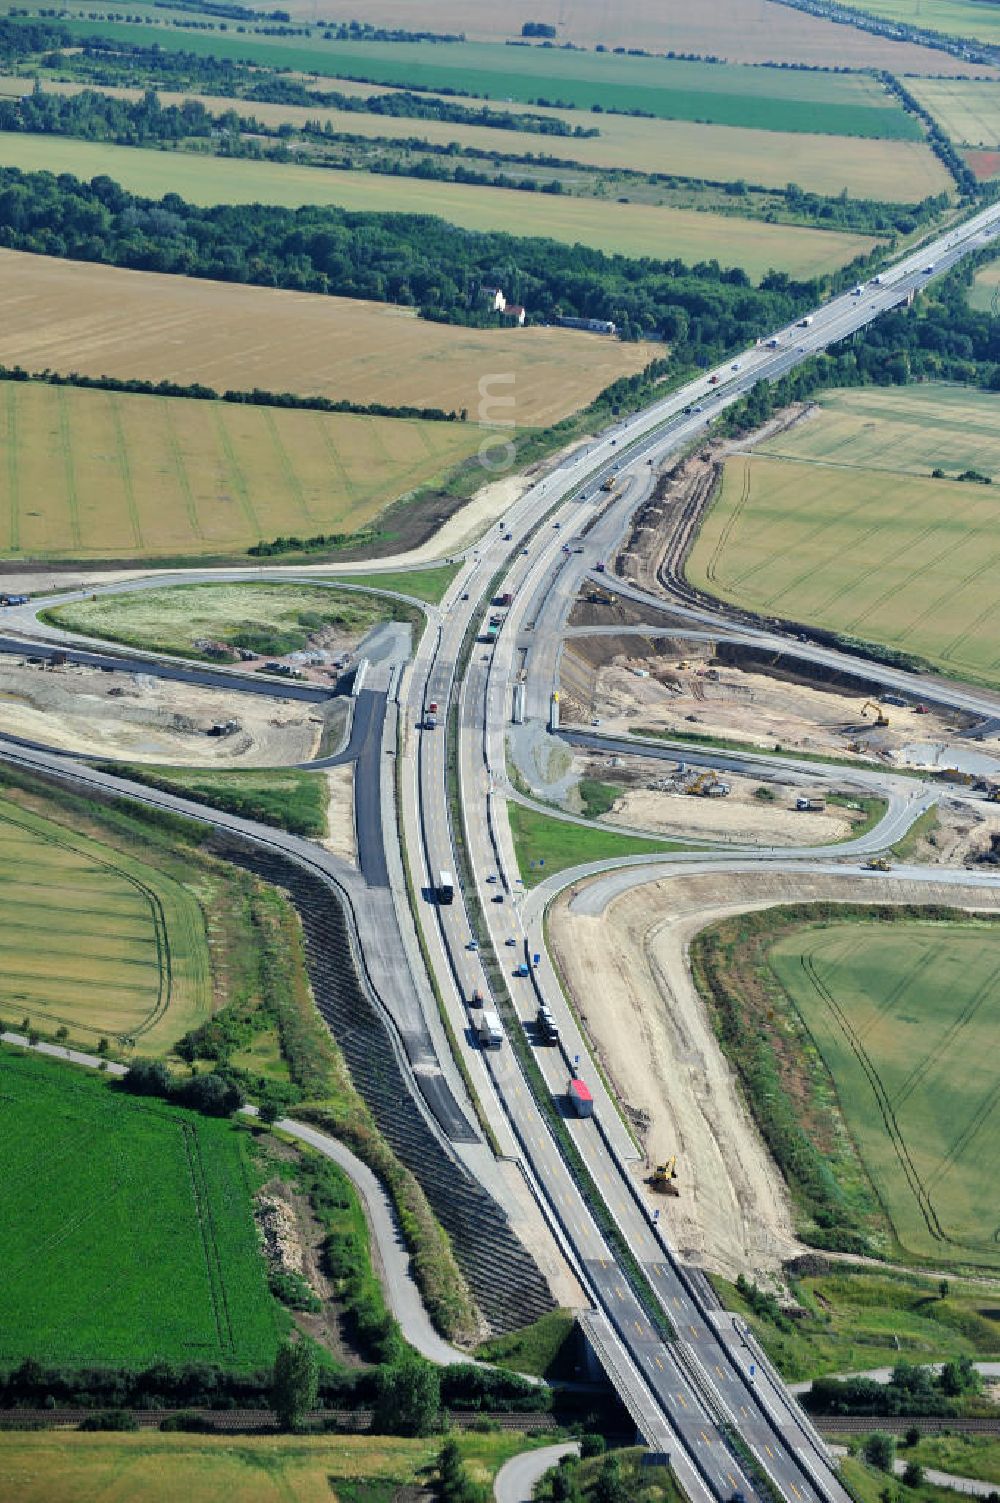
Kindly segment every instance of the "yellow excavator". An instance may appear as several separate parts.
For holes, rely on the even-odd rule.
[[[883,707],[879,703],[869,700],[861,708],[861,716],[867,718],[868,709],[875,710],[876,718],[875,722],[877,726],[882,727],[888,726],[890,722],[884,711]]]
[[[686,793],[693,795],[704,795],[718,780],[716,773],[711,770],[706,770],[697,776],[692,783],[687,786]]]
[[[678,1196],[676,1163],[678,1157],[674,1154],[666,1162],[656,1165],[647,1182],[654,1191],[673,1196]]]

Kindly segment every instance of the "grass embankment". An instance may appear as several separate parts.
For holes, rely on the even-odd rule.
[[[752,1306],[726,1279],[712,1274],[712,1280],[726,1306],[747,1319],[785,1379],[795,1381],[892,1365],[901,1360],[922,1364],[964,1356],[990,1359],[1000,1353],[1000,1321],[988,1289],[952,1280],[947,1297],[941,1299],[938,1280],[871,1270],[852,1264],[837,1264],[807,1255],[787,1269],[790,1287],[806,1314],[794,1320],[777,1318],[762,1305]]]
[[[850,1493],[858,1503],[883,1503],[887,1492],[891,1498],[905,1497],[907,1503],[955,1503],[956,1494],[953,1490],[941,1488],[925,1482],[916,1488],[902,1487],[885,1473],[870,1466],[858,1457],[844,1457],[839,1466],[840,1474]]]
[[[557,1309],[526,1327],[481,1344],[475,1354],[480,1360],[521,1373],[536,1375],[551,1380],[561,1379],[572,1380],[578,1376],[576,1325],[573,1313]]]
[[[850,834],[845,839],[854,840],[865,836],[880,823],[888,810],[888,800],[881,798],[831,793],[826,795],[826,802],[830,805],[844,809],[849,815],[860,814],[860,818],[856,820],[852,818]]]
[[[591,778],[583,778],[577,785],[576,791],[583,806],[583,812],[588,818],[595,819],[611,811],[616,800],[624,790],[619,786]]]
[[[262,657],[279,657],[306,648],[312,635],[331,628],[357,638],[385,620],[412,619],[412,610],[396,602],[321,586],[275,583],[185,585],[104,595],[53,608],[42,613],[43,620],[62,629],[141,649],[219,663],[220,654],[198,644],[217,643],[234,650],[244,649]]]
[[[238,1499],[244,1503],[315,1503],[335,1497],[345,1503],[387,1503],[425,1490],[442,1438],[411,1439],[358,1436],[231,1436],[224,1438],[174,1433],[111,1434],[47,1431],[34,1433],[0,1432],[0,1494],[16,1494],[21,1503],[100,1503],[127,1488],[128,1496],[149,1503],[211,1503],[220,1498]],[[518,1433],[474,1433],[457,1431],[455,1437],[467,1470],[476,1482],[488,1484],[502,1464],[514,1454],[551,1441],[550,1434],[534,1439]]]
[[[346,576],[335,578],[333,582],[367,587],[376,590],[394,591],[417,598],[432,604],[439,603],[453,580],[463,566],[459,563],[444,564],[424,569],[379,572]]]
[[[924,1466],[947,1472],[953,1475],[973,1478],[1000,1486],[1000,1439],[993,1436],[954,1434],[946,1432],[940,1435],[923,1437],[916,1446],[905,1448],[905,1460],[913,1460]]]
[[[936,804],[922,813],[913,823],[905,835],[891,848],[892,854],[899,861],[907,861],[913,857],[923,842],[935,843],[935,835],[938,825],[938,809]]]
[[[180,795],[250,820],[284,829],[294,834],[321,841],[327,834],[328,787],[323,774],[294,768],[220,771],[116,763],[105,764],[105,770],[161,790]]]
[[[578,1490],[572,1494],[586,1503],[600,1503],[605,1498],[627,1498],[637,1503],[684,1503],[686,1498],[669,1467],[649,1467],[644,1464],[647,1452],[642,1448],[637,1447],[579,1460],[573,1458],[563,1462],[557,1472],[569,1472]],[[535,1496],[542,1503],[552,1503],[558,1492],[553,1486],[557,1473],[554,1469],[540,1484]],[[559,1488],[558,1497],[566,1496]]]
[[[863,640],[925,659],[941,672],[988,685],[1000,683],[995,651],[998,606],[989,584],[1000,562],[992,486],[959,480],[964,473],[1000,476],[1000,427],[992,394],[968,388],[927,383],[880,392],[853,390],[823,394],[818,415],[762,445],[758,452],[727,459],[720,493],[704,518],[687,566],[688,578],[702,590],[760,614],[807,622],[853,640]]]
[[[704,930],[692,944],[692,974],[709,1008],[720,1043],[740,1077],[752,1113],[791,1189],[804,1239],[833,1250],[892,1254],[900,1258],[993,1266],[996,1252],[981,1216],[992,1188],[977,1136],[989,1123],[988,1010],[982,1007],[1000,941],[1000,927],[948,909],[809,904],[738,916]]]
[[[507,806],[516,853],[525,888],[534,887],[554,873],[585,863],[681,850],[687,847],[675,842],[626,836],[545,815],[512,801]]]
[[[40,1057],[5,1051],[0,1057],[7,1213],[0,1231],[8,1317],[0,1321],[0,1361],[13,1365],[27,1357],[71,1365],[125,1362],[137,1365],[160,1359],[213,1362],[230,1369],[253,1369],[271,1363],[284,1318],[269,1293],[253,1219],[244,1134],[233,1125],[150,1100],[125,1096],[104,1079]]]

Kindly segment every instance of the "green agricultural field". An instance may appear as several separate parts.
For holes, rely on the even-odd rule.
[[[996,314],[1000,311],[1000,261],[996,261],[980,270],[976,275],[969,297],[969,303],[974,308]]]
[[[945,133],[956,143],[977,147],[994,148],[1000,145],[1000,82],[950,79],[907,79],[907,87],[932,115]]]
[[[947,673],[988,684],[1000,684],[1000,657],[997,646],[1000,606],[994,584],[1000,560],[1000,489],[929,476],[935,467],[954,477],[968,468],[1000,477],[1000,411],[993,395],[932,385],[881,392],[850,391],[823,397],[820,413],[762,447],[758,454],[729,459],[718,499],[707,514],[688,563],[688,578],[709,592],[759,612],[803,621],[924,657]]]
[[[84,180],[106,174],[130,191],[156,197],[173,192],[196,204],[267,202],[292,208],[307,204],[335,204],[352,211],[432,214],[469,230],[510,231],[514,225],[521,236],[541,236],[632,257],[679,258],[689,263],[714,257],[724,266],[740,265],[756,280],[773,267],[801,279],[826,274],[871,251],[877,240],[871,236],[765,223],[692,210],[541,194],[447,182],[426,182],[419,179],[127,147],[65,138],[9,134],[0,138],[0,161],[27,171],[69,172]],[[435,424],[441,443],[465,444],[465,453],[478,445],[480,433],[470,425]],[[316,418],[316,414],[288,414],[281,417]]]
[[[995,6],[976,0],[917,0],[916,4],[911,0],[843,0],[846,5],[882,18],[958,37],[968,38],[994,45],[1000,41],[1000,14]]]
[[[877,81],[865,74],[801,73],[783,70],[537,48],[512,49],[487,42],[433,49],[419,43],[333,42],[295,38],[240,38],[158,26],[152,38],[148,26],[117,22],[73,21],[74,34],[100,36],[148,46],[152,40],[165,49],[232,58],[328,76],[527,103],[547,103],[585,109],[641,111],[660,117],[772,130],[916,140],[922,135],[919,125]]]
[[[17,1026],[26,1018],[42,1032],[55,1033],[61,1026],[93,1047],[101,1037],[132,1036],[145,1053],[160,1052],[183,1032],[204,1022],[212,1010],[212,992],[203,914],[193,895],[166,873],[82,833],[3,798],[0,802],[0,1016]]]
[[[7,382],[0,384],[0,549],[6,557],[102,559],[227,555],[281,534],[304,535],[361,530],[402,493],[440,478],[475,449],[481,436],[472,424],[350,416]]]
[[[245,1145],[234,1125],[117,1092],[109,1082],[58,1063],[5,1051],[0,1057],[0,1123],[4,1145],[5,1211],[0,1228],[5,1294],[0,1320],[0,1362],[13,1365],[27,1357],[64,1365],[203,1361],[237,1369],[259,1368],[273,1360],[281,1317],[267,1290],[266,1271],[253,1221]]]
[[[144,1503],[216,1503],[223,1498],[248,1503],[382,1503],[426,1488],[428,1474],[442,1443],[440,1435],[418,1440],[379,1436],[228,1436],[223,1438],[175,1433],[111,1434],[49,1431],[0,1433],[0,1497],[17,1497],[19,1503],[109,1503],[110,1498],[140,1500]],[[468,1472],[477,1483],[488,1484],[504,1461],[514,1454],[551,1441],[550,1435],[529,1436],[515,1432],[479,1434],[457,1432],[456,1437]]]
[[[334,586],[260,582],[248,583],[178,585],[108,594],[76,601],[47,611],[44,619],[60,628],[135,647],[202,659],[209,657],[195,645],[200,640],[218,641],[266,655],[282,655],[305,648],[309,635],[327,626],[359,638],[380,622],[401,617],[417,609],[357,592],[340,591]]]
[[[995,1140],[1000,1089],[994,1066],[1000,975],[1000,929],[952,922],[905,921],[888,926],[859,923],[804,927],[778,941],[769,952],[770,965],[794,1002],[831,1075],[844,1119],[904,1255],[940,1266],[952,1264],[1000,1269],[1000,1202],[989,1144]]]

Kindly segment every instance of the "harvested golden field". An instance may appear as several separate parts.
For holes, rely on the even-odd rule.
[[[881,67],[910,72],[960,75],[974,67],[933,49],[896,43],[791,10],[769,0],[705,0],[696,7],[679,0],[629,0],[618,6],[607,0],[543,0],[533,8],[531,17],[557,26],[558,39],[588,46],[600,43],[683,53],[710,54],[738,62],[801,62],[823,66]],[[436,30],[465,33],[472,41],[506,41],[520,31],[503,9],[485,7],[470,0],[437,0],[434,13]],[[419,24],[415,0],[373,0],[364,15],[373,24],[413,29]],[[354,14],[347,0],[322,0],[318,12],[321,19],[350,20]],[[292,16],[313,19],[318,11],[306,0],[292,0],[287,8]]]
[[[721,57],[734,62],[800,62],[830,67],[885,68],[900,72],[955,75],[982,70],[942,52],[906,43],[900,44],[789,9],[773,0],[701,0],[695,5],[682,0],[540,0],[531,9],[530,18],[556,25],[559,40],[591,46],[597,43]],[[515,21],[504,7],[488,7],[475,0],[434,0],[434,29],[441,32],[464,32],[471,40],[504,41],[519,34],[521,17]],[[427,24],[426,13],[412,0],[371,0],[363,14],[374,25],[395,26],[412,30]],[[286,7],[293,17],[348,20],[358,13],[349,0],[319,0],[318,8],[309,0],[294,0]]]
[[[366,403],[407,404],[478,413],[480,379],[512,372],[515,406],[510,412],[519,426],[545,426],[580,408],[617,377],[638,371],[663,351],[662,347],[559,329],[477,330],[427,322],[399,306],[113,268],[0,249],[1,287],[0,364],[128,378],[203,382],[219,390],[259,387]],[[450,424],[436,424],[436,443],[462,443],[464,453],[478,445],[479,435]]]
[[[946,79],[914,79],[908,81],[908,87],[952,140],[959,144],[990,149],[1000,145],[1000,82],[992,82]]]
[[[627,168],[718,182],[740,179],[764,187],[784,187],[790,180],[815,193],[835,196],[845,189],[853,197],[910,203],[951,189],[954,181],[924,142],[801,134],[606,114],[598,121],[587,111],[532,108],[532,112],[589,129],[599,123],[600,134],[597,138],[548,137],[485,126],[461,126],[445,121],[362,114],[340,110],[238,101],[223,97],[160,91],[163,105],[179,105],[193,96],[215,115],[234,109],[274,128],[286,123],[299,128],[317,120],[344,134],[404,141],[418,139],[437,146],[456,142],[487,154],[546,153],[563,160],[598,169]],[[45,82],[46,92],[78,93],[83,85]],[[140,99],[140,89],[107,88],[101,91],[121,98]],[[0,80],[0,94],[5,83],[23,91],[23,80]]]
[[[294,208],[303,204],[335,204],[349,211],[433,214],[466,229],[545,237],[633,257],[679,258],[689,263],[713,257],[724,266],[740,265],[755,280],[772,268],[806,279],[834,271],[875,247],[873,236],[775,225],[689,210],[532,193],[447,182],[427,182],[417,179],[126,147],[60,137],[15,134],[3,137],[3,163],[29,171],[70,172],[85,180],[105,173],[130,191],[155,197],[174,192],[195,204],[265,202]]]
[[[479,445],[479,431],[471,424],[349,416],[8,382],[0,384],[0,548],[7,557],[101,559],[218,556],[242,551],[258,541],[279,536],[358,531],[398,496],[442,474]]]
[[[203,915],[192,894],[165,873],[64,824],[54,822],[14,802],[0,798],[0,1005],[6,1022],[20,1025],[23,1019],[51,1034],[62,1026],[93,1047],[101,1036],[129,1035],[141,1043],[142,1053],[155,1053],[211,1016],[212,996]]]
[[[995,584],[1000,558],[997,488],[956,479],[968,467],[993,476],[1000,474],[1000,415],[991,394],[929,385],[875,392],[855,390],[825,395],[818,415],[770,441],[759,453],[728,459],[720,493],[704,520],[686,569],[691,580],[709,592],[758,612],[802,621],[921,656],[948,674],[991,685],[1000,684],[997,638],[1000,613]],[[932,468],[951,478],[931,478]]]

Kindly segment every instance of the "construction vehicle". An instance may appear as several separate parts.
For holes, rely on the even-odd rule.
[[[872,709],[875,713],[875,726],[884,727],[890,723],[881,705],[874,701],[869,700],[864,703],[861,708],[861,716],[867,718],[868,709]]]
[[[986,789],[986,801],[993,803],[1000,803],[1000,784],[993,783]]]
[[[687,787],[686,792],[693,795],[707,797],[726,797],[731,791],[731,786],[719,779],[713,770],[705,770]]]
[[[617,481],[614,476],[608,476],[602,483],[600,489],[604,492],[612,493],[616,489]]]
[[[650,1188],[657,1192],[677,1197],[679,1193],[676,1183],[678,1177],[676,1169],[677,1156],[673,1155],[666,1162],[656,1165],[647,1182]]]
[[[864,865],[864,869],[874,871],[888,872],[892,870],[891,862],[884,856],[877,856],[868,860]]]
[[[914,713],[920,715],[925,715],[930,713],[929,706],[923,703],[919,703],[914,706]]]

